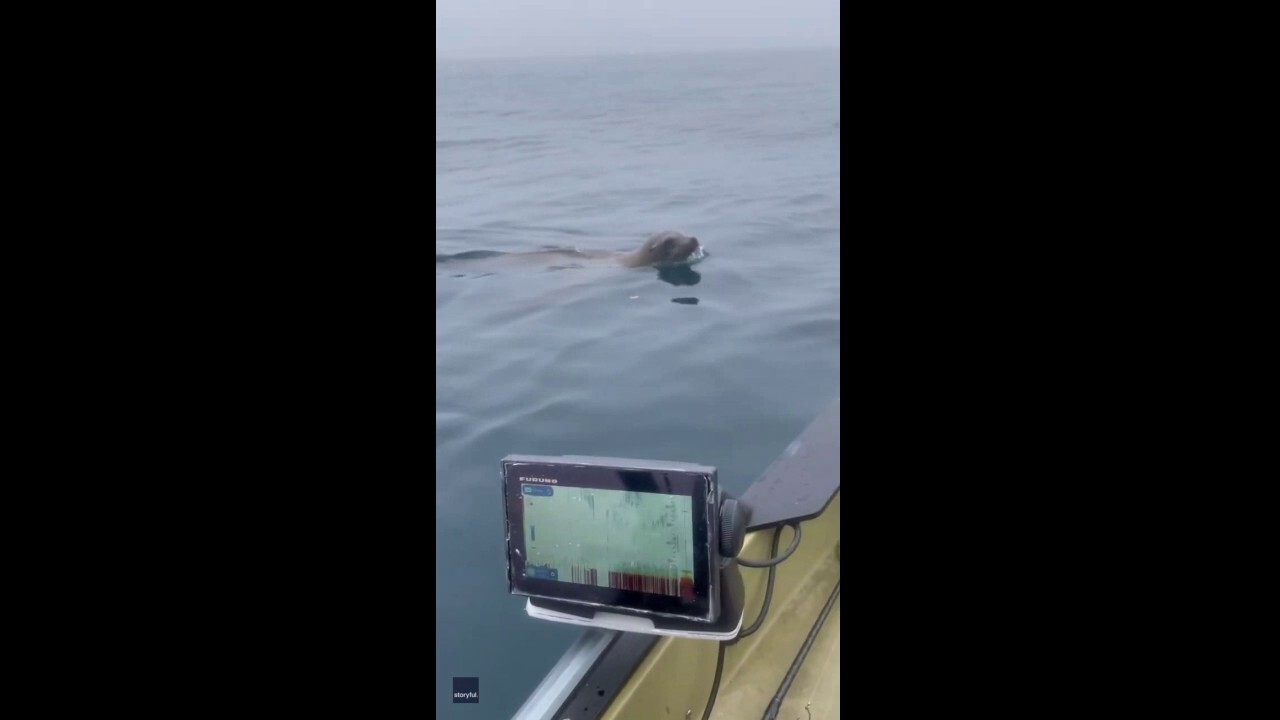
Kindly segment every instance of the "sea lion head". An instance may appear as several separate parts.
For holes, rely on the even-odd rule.
[[[676,232],[661,232],[650,237],[635,254],[638,264],[665,266],[687,264],[702,257],[705,253],[697,238]]]

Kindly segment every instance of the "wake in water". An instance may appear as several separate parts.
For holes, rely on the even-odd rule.
[[[535,251],[509,253],[487,250],[474,250],[451,254],[436,254],[437,265],[448,263],[453,264],[464,261],[475,262],[492,262],[501,259],[503,264],[544,265],[556,257],[571,257],[575,264],[568,266],[556,266],[551,269],[564,269],[568,267],[580,267],[579,263],[594,263],[618,265],[631,268],[647,267],[664,268],[692,265],[704,259],[707,253],[696,237],[668,231],[650,236],[637,250],[630,252],[611,252],[585,251],[575,248],[547,246]]]
[[[513,253],[484,250],[467,251],[453,254],[436,254],[437,273],[455,278],[481,278],[495,276],[498,270],[531,270],[539,268],[543,271],[580,270],[589,267],[622,269],[615,254],[603,256],[593,255],[571,248],[561,248],[519,253]],[[674,286],[689,286],[698,284],[701,280],[701,275],[691,267],[706,257],[706,250],[700,249],[696,256],[682,262],[649,266],[655,269],[660,280]],[[553,255],[573,257],[583,261],[564,264],[554,264],[547,261]],[[689,302],[686,298],[674,302]]]
[[[480,260],[499,257],[526,257],[535,258],[539,256],[554,255],[563,255],[585,259],[590,259],[594,257],[575,248],[565,248],[548,246],[536,251],[518,252],[508,252],[485,250],[478,250],[466,251],[453,254],[436,254],[436,260],[437,264],[460,261],[473,260]]]

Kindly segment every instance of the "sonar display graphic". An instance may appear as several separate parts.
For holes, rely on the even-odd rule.
[[[525,547],[528,555],[525,573],[531,577],[673,596],[691,602],[695,596],[693,578],[692,497],[684,496],[582,488],[523,485]]]

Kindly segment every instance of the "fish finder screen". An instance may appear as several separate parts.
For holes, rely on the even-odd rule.
[[[526,576],[530,577],[672,596],[690,603],[695,597],[692,498],[688,496],[614,490],[525,484],[522,488],[525,547],[527,551]]]

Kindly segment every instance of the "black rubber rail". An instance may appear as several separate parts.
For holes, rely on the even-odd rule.
[[[811,630],[764,714],[762,720],[776,720],[782,703],[810,650],[818,634],[825,622],[839,595],[840,587],[840,581],[838,580],[825,606]]]

